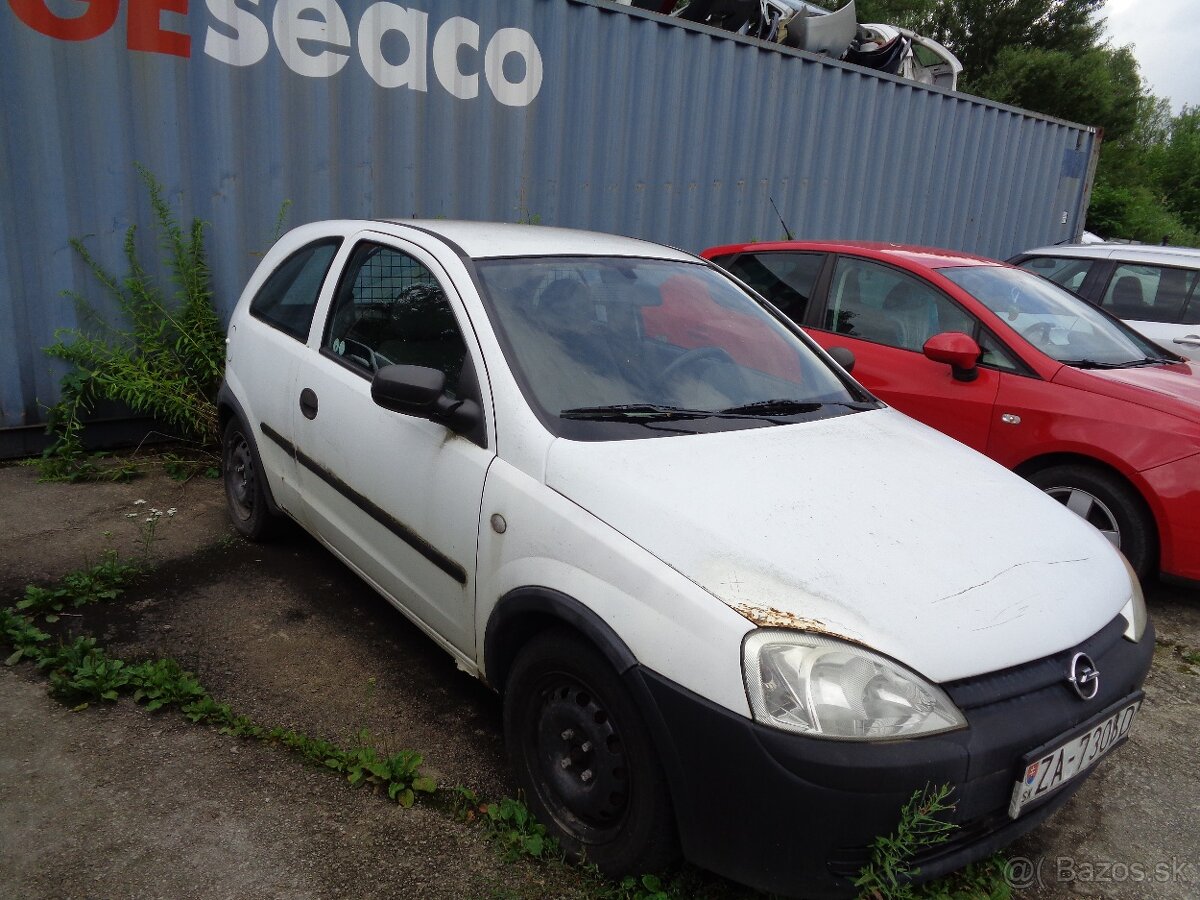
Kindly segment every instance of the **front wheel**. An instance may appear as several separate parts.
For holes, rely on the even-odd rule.
[[[277,523],[268,506],[264,476],[258,464],[258,458],[245,428],[239,419],[234,417],[227,424],[224,430],[222,444],[222,470],[228,510],[235,528],[244,536],[255,542],[269,537]]]
[[[1112,473],[1086,465],[1066,464],[1046,468],[1027,476],[1032,483],[1097,528],[1127,559],[1139,578],[1144,579],[1154,571],[1156,560],[1156,537],[1152,517],[1141,498],[1131,486]]]
[[[593,863],[609,877],[658,871],[676,858],[678,848],[670,796],[647,729],[632,697],[606,659],[594,647],[567,629],[554,629],[538,635],[520,653],[507,680],[504,702],[505,737],[514,772],[531,809],[572,859]]]

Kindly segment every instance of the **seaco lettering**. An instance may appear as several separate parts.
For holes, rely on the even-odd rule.
[[[479,96],[482,80],[499,103],[513,107],[527,106],[538,96],[543,80],[542,56],[531,34],[519,28],[501,28],[484,43],[479,24],[458,15],[440,24],[430,41],[429,13],[390,2],[377,2],[367,7],[353,29],[338,0],[277,0],[269,10],[262,0],[204,0],[211,21],[203,39],[203,54],[227,65],[243,67],[260,63],[274,45],[285,66],[304,77],[321,78],[337,75],[356,53],[367,74],[382,87],[428,92],[430,67],[437,84],[457,99],[470,100]],[[120,15],[122,0],[82,0],[82,13],[72,17],[59,16],[42,0],[7,0],[10,7],[25,25],[47,36],[67,41],[87,41],[110,31]],[[191,57],[191,36],[162,25],[163,12],[187,16],[190,0],[124,0],[128,49]],[[522,66],[510,65],[510,58],[519,56]]]

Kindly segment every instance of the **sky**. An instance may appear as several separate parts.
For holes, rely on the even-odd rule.
[[[1100,13],[1106,18],[1106,35],[1114,46],[1134,45],[1134,54],[1139,64],[1141,74],[1152,94],[1170,99],[1173,113],[1178,113],[1183,105],[1200,106],[1200,14],[1196,0],[1108,0]]]

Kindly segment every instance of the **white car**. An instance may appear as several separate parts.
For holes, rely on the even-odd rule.
[[[1102,242],[1051,246],[1033,249],[1014,257],[1009,262],[1050,279],[1106,310],[1166,349],[1193,360],[1200,359],[1200,249],[1180,247]]]
[[[914,789],[952,783],[959,830],[915,860],[923,880],[956,868],[1029,830],[1068,800],[1092,765],[1129,735],[1154,644],[1137,581],[1104,536],[1019,477],[875,400],[810,340],[728,274],[689,254],[643,241],[555,228],[442,221],[329,221],[297,228],[277,242],[248,284],[230,321],[226,378],[221,394],[225,481],[232,520],[245,536],[262,538],[277,515],[294,518],[473,674],[503,694],[504,725],[515,774],[537,816],[570,852],[613,874],[653,871],[681,852],[698,864],[768,892],[847,896],[873,837],[889,832]]]

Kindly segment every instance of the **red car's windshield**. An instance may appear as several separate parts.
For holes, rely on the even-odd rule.
[[[1059,362],[1084,368],[1119,367],[1174,360],[1155,345],[1069,292],[1046,280],[1020,269],[998,266],[965,266],[938,269],[939,274],[963,288],[1004,320],[1039,350]]]

